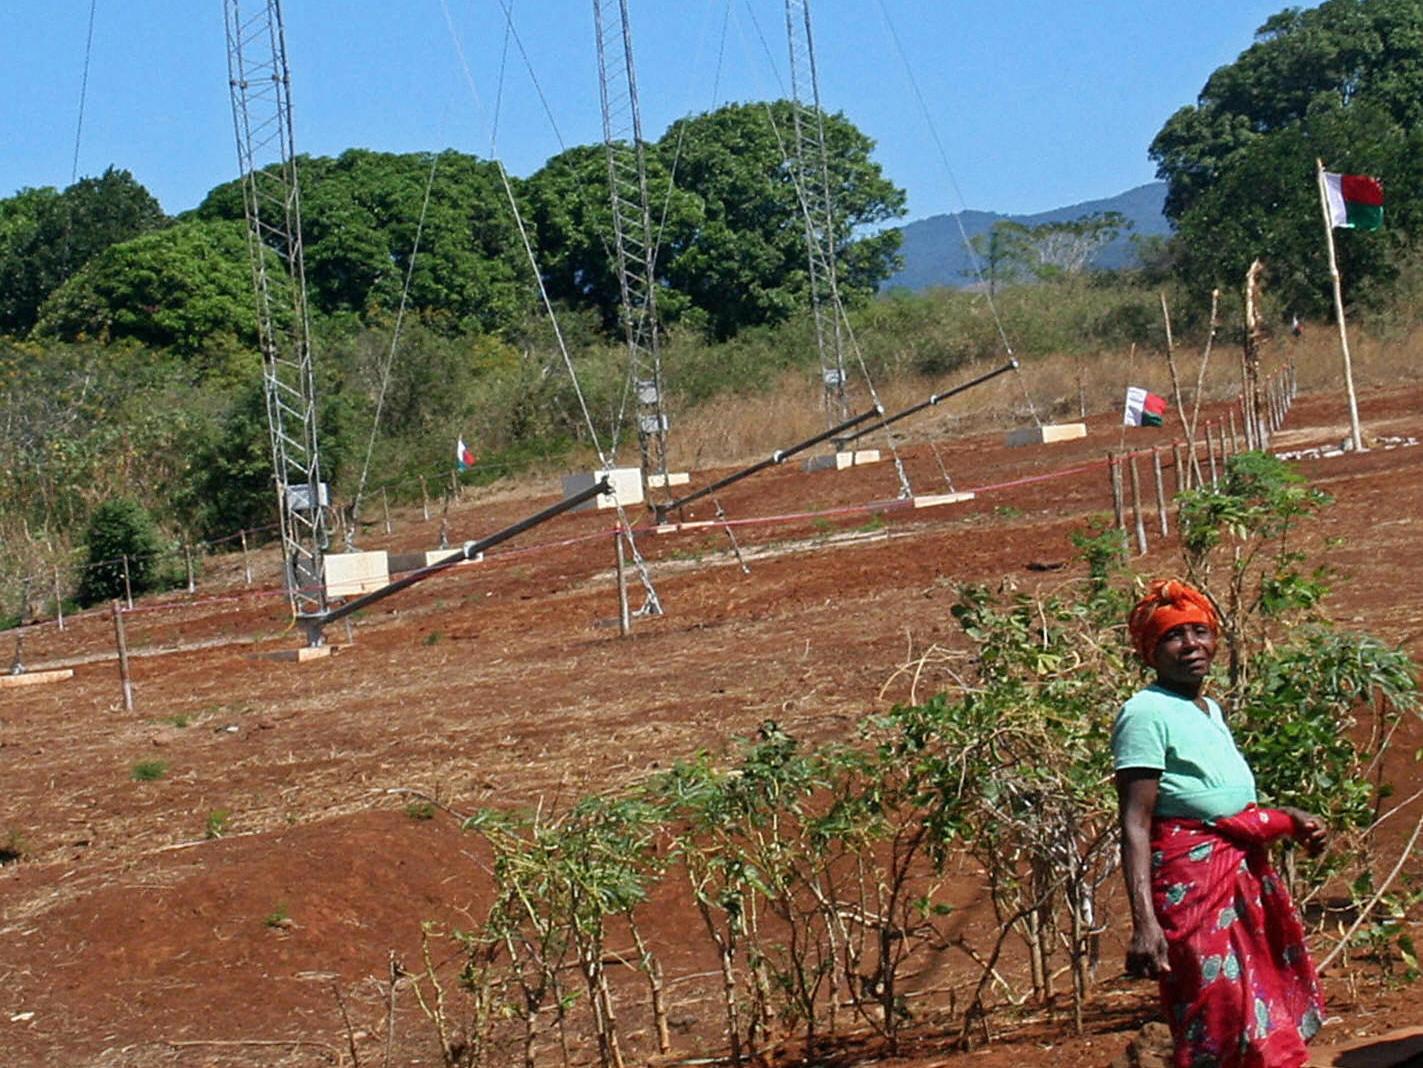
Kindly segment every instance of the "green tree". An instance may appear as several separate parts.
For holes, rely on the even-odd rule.
[[[1423,8],[1411,0],[1328,0],[1314,9],[1287,9],[1265,21],[1248,50],[1210,75],[1195,104],[1179,109],[1165,124],[1149,147],[1160,177],[1168,182],[1166,213],[1178,225],[1182,274],[1196,285],[1238,284],[1251,259],[1262,255],[1271,266],[1285,301],[1303,310],[1322,311],[1328,300],[1328,276],[1322,260],[1321,222],[1313,178],[1316,158],[1323,158],[1331,169],[1372,174],[1385,180],[1391,236],[1340,235],[1344,275],[1361,290],[1390,277],[1389,251],[1419,214],[1418,161],[1423,103]]]
[[[704,312],[713,334],[724,339],[746,326],[781,321],[806,302],[808,279],[801,210],[791,170],[786,164],[792,133],[792,105],[786,101],[729,105],[673,124],[657,144],[678,186],[699,198],[703,209],[696,229],[682,245],[663,253],[667,281]],[[905,192],[887,179],[871,157],[874,143],[841,113],[824,116],[841,292],[848,301],[869,296],[897,267],[901,233],[893,227],[865,233],[905,214]]]
[[[395,154],[353,148],[336,157],[299,157],[305,268],[311,306],[322,313],[396,311],[408,274],[410,278],[409,306],[443,316],[450,326],[466,331],[500,329],[515,320],[532,299],[532,285],[524,253],[496,164],[459,152]],[[238,220],[245,218],[240,184],[232,181],[213,190],[195,212],[199,218]],[[430,200],[421,226],[422,207],[427,187]]]
[[[126,496],[105,501],[92,513],[86,533],[87,555],[86,566],[77,594],[80,604],[86,606],[125,595],[125,566],[129,581],[128,589],[135,595],[159,588],[162,571],[160,556],[162,543],[152,518],[139,502]]]
[[[156,199],[126,171],[110,167],[100,176],[81,179],[60,193],[52,188],[27,189],[0,202],[0,333],[23,335],[34,326],[41,306],[50,293],[104,249],[165,225],[168,221]]]
[[[186,357],[199,357],[212,343],[233,338],[255,345],[255,310],[244,225],[220,221],[188,221],[107,248],[48,298],[43,307],[35,333],[69,340],[87,338],[105,341],[130,338],[150,346],[169,348]]]

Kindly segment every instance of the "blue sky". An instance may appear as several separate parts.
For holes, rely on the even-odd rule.
[[[965,208],[1028,213],[1112,195],[1154,178],[1146,147],[1167,116],[1194,99],[1209,73],[1247,47],[1257,26],[1285,4],[1252,0],[813,0],[823,100],[878,141],[876,156],[890,178],[909,191],[909,219]],[[528,175],[563,144],[588,144],[601,138],[590,0],[511,0],[515,24],[558,128],[545,116],[524,63],[513,49],[500,79],[506,25],[497,0],[285,0],[298,150],[320,156],[356,146],[398,152],[450,147],[487,156],[497,131],[497,152],[514,174]],[[195,206],[210,188],[236,171],[221,0],[97,0],[78,174],[96,174],[110,164],[131,170],[172,213]],[[786,71],[783,0],[630,0],[645,132],[655,138],[673,119],[727,102],[779,96]],[[27,187],[70,183],[91,0],[6,0],[0,24],[0,197]],[[946,168],[911,88],[909,71],[918,83],[950,165]],[[461,69],[453,36],[462,42],[470,78]],[[887,26],[896,30],[908,61],[902,61]]]

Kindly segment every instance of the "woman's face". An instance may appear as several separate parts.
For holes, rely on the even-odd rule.
[[[1185,623],[1172,628],[1163,635],[1156,648],[1152,665],[1163,682],[1187,686],[1198,686],[1209,673],[1216,650],[1217,638],[1213,629],[1203,623]]]

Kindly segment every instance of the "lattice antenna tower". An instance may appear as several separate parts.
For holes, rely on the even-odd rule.
[[[328,543],[326,507],[320,473],[314,386],[300,218],[300,195],[294,147],[290,85],[280,0],[225,0],[230,87],[263,365],[265,394],[289,598],[297,619],[319,620],[326,610],[323,556]],[[274,277],[273,250],[286,278]],[[319,627],[307,631],[318,642]]]
[[[790,63],[793,126],[790,164],[804,222],[811,307],[817,343],[828,423],[835,425],[849,415],[846,391],[845,348],[836,266],[837,244],[829,165],[816,62],[809,0],[784,0]]]
[[[608,170],[615,259],[619,278],[622,323],[628,352],[630,384],[636,399],[637,433],[644,484],[655,474],[666,487],[668,420],[664,410],[659,328],[656,304],[656,237],[650,212],[646,164],[627,0],[593,0],[604,138]]]

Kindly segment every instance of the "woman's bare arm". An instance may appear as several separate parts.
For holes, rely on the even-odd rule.
[[[1156,978],[1170,971],[1166,942],[1153,908],[1151,896],[1150,829],[1157,798],[1161,772],[1155,769],[1129,768],[1116,772],[1122,845],[1122,861],[1133,925],[1133,934],[1126,956],[1126,970],[1130,976]]]

